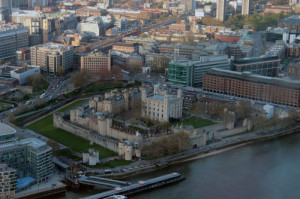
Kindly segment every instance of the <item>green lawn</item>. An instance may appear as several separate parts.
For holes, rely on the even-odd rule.
[[[94,166],[88,166],[91,168],[111,168],[113,167],[127,165],[129,164],[133,161],[123,160],[113,160],[113,161],[103,164],[98,164]]]
[[[68,132],[58,128],[53,127],[53,114],[51,114],[47,116],[28,126],[31,129],[37,132],[66,146],[72,148],[70,149],[76,152],[81,153],[88,150],[90,148],[94,148],[94,149],[99,151],[99,155],[101,158],[108,157],[114,155],[115,155],[115,153],[96,144],[90,145],[90,141],[89,141],[78,136],[76,136]],[[80,100],[60,110],[60,111],[64,110],[65,111],[71,108],[80,104]],[[81,104],[84,101],[86,100],[81,100]]]
[[[0,111],[5,110],[9,108],[11,108],[11,104],[3,102],[0,102]]]
[[[123,87],[123,83],[117,82],[108,82],[104,83],[95,83],[88,87],[87,91],[86,89],[85,92],[87,94],[98,93],[105,90],[106,91],[108,91],[108,88],[121,88]]]
[[[60,109],[59,111],[62,112],[64,112],[73,108],[74,107],[75,107],[81,104],[86,101],[88,100],[84,99],[83,100],[79,100],[65,107]]]
[[[184,122],[180,122],[174,123],[176,124],[178,123],[179,125],[183,123],[185,125],[193,125],[194,128],[198,128],[208,126],[215,124],[216,124],[215,122],[208,120],[193,116],[191,117],[185,121]]]

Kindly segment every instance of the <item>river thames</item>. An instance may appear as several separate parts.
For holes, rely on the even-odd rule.
[[[132,177],[127,180],[133,183],[143,179],[147,179],[173,172],[178,172],[185,176],[186,180],[179,183],[130,197],[136,199],[218,199],[222,198],[239,199],[263,199],[270,198],[274,199],[291,198],[300,198],[300,190],[299,186],[300,176],[300,134],[296,134],[280,138],[267,142],[262,142],[244,146],[212,156],[175,165],[161,170]],[[71,199],[79,198],[101,192],[104,190],[96,189],[87,189],[79,192],[70,192],[69,190],[64,198]]]

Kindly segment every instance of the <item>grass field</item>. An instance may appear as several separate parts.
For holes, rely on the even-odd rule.
[[[95,93],[96,94],[100,92],[105,90],[106,91],[110,90],[107,88],[122,88],[123,86],[123,84],[119,82],[108,82],[106,83],[95,83],[90,86],[89,86],[87,90],[85,90],[85,94],[91,94]]]
[[[88,166],[91,168],[111,168],[117,166],[121,166],[130,164],[133,161],[123,160],[113,160],[113,161],[103,164],[98,164],[94,166]]]
[[[94,148],[94,149],[99,151],[99,155],[101,158],[108,157],[114,155],[115,155],[115,153],[98,145],[92,144],[94,145],[90,145],[90,141],[87,140],[58,128],[53,127],[53,114],[51,114],[43,118],[28,126],[28,127],[36,132],[41,134],[62,144],[66,146],[72,148],[70,149],[76,152],[81,153],[88,150],[90,148]],[[86,100],[82,100],[75,102],[60,110],[58,111],[65,111],[71,108],[80,104]]]
[[[179,122],[175,123],[176,124],[178,123],[179,125],[183,123],[185,125],[193,125],[194,128],[199,128],[212,125],[217,123],[214,122],[209,120],[208,120],[200,118],[193,116],[187,119],[187,120],[183,122]]]
[[[7,110],[5,109],[11,108],[12,105],[8,103],[2,102],[0,102],[0,111]]]

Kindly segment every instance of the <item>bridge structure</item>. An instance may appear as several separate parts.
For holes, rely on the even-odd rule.
[[[123,186],[127,186],[131,184],[128,182],[116,180],[105,178],[94,176],[81,176],[81,177],[77,179],[77,182],[81,184],[89,185],[94,186],[107,187],[105,188],[113,189],[117,187]]]
[[[101,49],[104,47],[112,46],[115,42],[121,41],[124,37],[137,35],[148,30],[158,28],[162,26],[170,24],[180,19],[185,16],[181,16],[179,17],[175,17],[163,20],[161,20],[157,22],[144,27],[138,28],[128,33],[126,33],[104,40],[86,45],[75,48],[74,51],[76,53],[86,52],[91,51],[95,49]]]
[[[117,187],[113,190],[108,191],[90,196],[83,198],[86,199],[100,199],[105,198],[116,195],[124,195],[126,196],[136,194],[145,191],[157,188],[171,184],[181,181],[185,179],[181,174],[177,173],[172,173],[165,175],[154,178],[144,181],[140,181],[137,183],[122,187]]]

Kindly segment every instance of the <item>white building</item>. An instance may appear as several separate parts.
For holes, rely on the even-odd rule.
[[[5,59],[10,59],[16,57],[16,52],[18,49],[27,47],[29,44],[28,33],[29,33],[28,29],[24,27],[19,25],[15,25],[1,24],[0,27],[0,59],[4,60]]]
[[[88,152],[84,152],[82,158],[83,156],[83,163],[87,163],[89,165],[97,165],[95,164],[99,163],[99,151],[95,151],[94,149],[89,149],[89,151]]]
[[[81,33],[86,32],[92,33],[96,36],[104,36],[105,34],[105,26],[102,20],[98,20],[92,21],[91,20],[87,21],[78,23],[77,27],[77,31]]]
[[[205,15],[204,9],[196,9],[195,12],[195,16],[198,17],[204,17]]]
[[[250,13],[250,0],[242,0],[242,15],[249,15]]]
[[[12,77],[18,79],[19,83],[19,85],[22,85],[26,83],[26,79],[30,76],[34,74],[39,74],[40,72],[40,67],[36,66],[29,66],[24,68],[13,70],[10,72],[11,76]]]
[[[182,109],[183,101],[182,92],[180,89],[177,91],[177,95],[169,95],[164,92],[166,91],[161,91],[159,87],[159,85],[155,85],[154,88],[154,94],[150,96],[147,96],[147,92],[145,89],[142,93],[142,102],[141,111],[142,117],[145,117],[149,119],[158,121],[163,122],[168,122],[170,118],[178,119],[182,117]]]
[[[216,15],[216,19],[220,21],[224,21],[225,19],[226,5],[226,1],[224,0],[217,0],[217,6]]]

